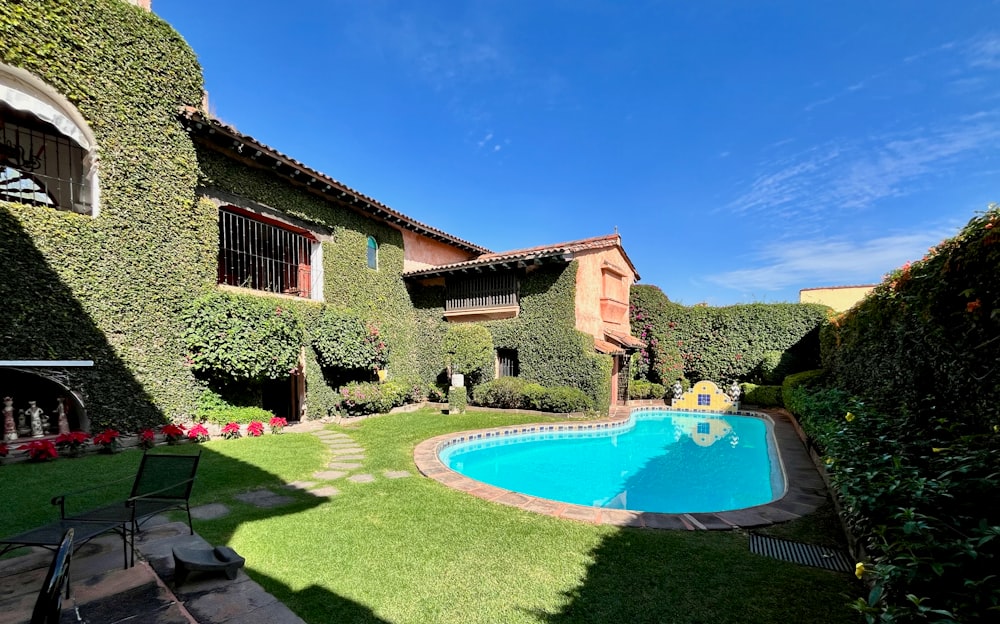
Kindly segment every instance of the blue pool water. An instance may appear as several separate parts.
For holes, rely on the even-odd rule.
[[[713,512],[739,509],[770,502],[784,493],[784,483],[768,421],[756,417],[662,411],[633,412],[631,427],[591,431],[566,431],[513,435],[453,444],[441,450],[440,459],[450,468],[473,479],[516,492],[578,505],[667,513]]]

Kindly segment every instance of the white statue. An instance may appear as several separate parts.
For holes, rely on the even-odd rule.
[[[57,400],[57,418],[58,434],[66,434],[70,433],[70,427],[68,421],[66,406],[66,399],[60,396]]]
[[[730,386],[728,392],[728,394],[733,403],[737,403],[739,400],[742,392],[738,382],[734,380]]]
[[[672,391],[674,399],[678,399],[678,400],[682,397],[683,393],[683,388],[679,380],[676,380],[672,386]]]
[[[4,405],[3,409],[4,431],[4,439],[7,441],[12,441],[18,439],[17,426],[14,416],[13,399],[10,397],[4,397],[3,400]]]
[[[48,424],[47,420],[42,409],[36,406],[36,401],[29,401],[29,407],[25,410],[25,414],[30,422],[31,430],[31,435],[36,438],[45,436],[44,427]]]

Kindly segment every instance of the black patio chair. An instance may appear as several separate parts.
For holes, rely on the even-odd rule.
[[[74,535],[74,529],[67,530],[59,547],[56,551],[48,570],[44,583],[35,603],[30,624],[59,624],[61,618],[63,590],[65,586],[67,599],[69,595],[69,585],[68,581]]]
[[[59,507],[62,519],[87,522],[120,522],[129,530],[133,566],[135,555],[134,537],[144,522],[156,514],[175,509],[186,511],[190,534],[194,534],[189,504],[189,500],[201,454],[201,450],[196,454],[163,454],[145,453],[133,481],[131,492],[127,498],[99,508],[81,512],[67,514],[67,498],[127,481],[128,477],[119,480],[64,494],[54,497],[51,502]]]

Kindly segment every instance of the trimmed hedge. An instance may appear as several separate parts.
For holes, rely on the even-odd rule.
[[[558,387],[546,388],[539,384],[515,377],[503,377],[479,385],[473,391],[472,398],[475,405],[508,409],[527,409],[563,413],[593,411],[594,401],[579,389],[562,386]]]
[[[463,386],[451,386],[448,392],[448,410],[449,414],[460,414],[466,412],[468,401],[467,387]]]
[[[751,383],[740,383],[741,392],[741,404],[748,404],[763,407],[780,407],[784,405],[782,395],[782,386],[774,385],[759,385]]]
[[[629,389],[629,398],[637,400],[646,399],[663,399],[667,390],[663,385],[640,379],[630,380]]]
[[[867,298],[829,324],[823,331],[823,360],[835,385],[863,398],[888,413],[899,413],[902,408],[918,416],[919,421],[929,424],[942,417],[970,432],[987,432],[1000,423],[1000,368],[997,364],[997,350],[1000,345],[1000,213],[1000,206],[994,204],[985,212],[971,219],[958,235],[932,248],[922,259],[892,272]]]
[[[633,327],[649,345],[641,353],[639,373],[652,381],[668,385],[682,375],[692,381],[705,379],[720,382],[733,379],[756,382],[778,380],[786,374],[816,367],[819,362],[819,329],[832,312],[828,307],[815,304],[750,304],[721,307],[694,306],[687,307],[672,303],[656,286],[636,285],[631,288],[631,316]]]

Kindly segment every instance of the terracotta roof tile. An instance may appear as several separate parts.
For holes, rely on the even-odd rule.
[[[281,162],[311,177],[325,185],[332,191],[346,194],[370,206],[372,211],[360,210],[375,218],[455,246],[472,253],[492,253],[488,249],[459,238],[420,222],[392,209],[377,200],[354,189],[247,135],[242,133],[235,128],[205,114],[197,108],[188,106],[181,109],[180,115],[190,130],[196,130],[203,134],[221,132],[230,137],[238,144],[232,146],[242,157],[248,157],[250,151],[267,154],[276,161]]]

